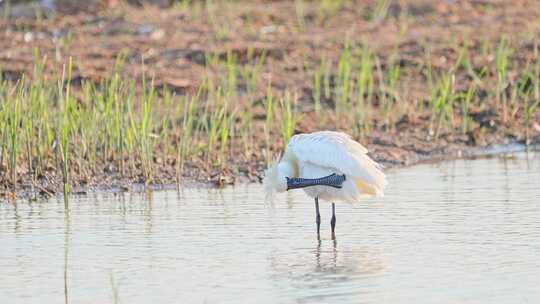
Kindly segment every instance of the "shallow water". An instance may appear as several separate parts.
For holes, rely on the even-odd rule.
[[[279,196],[273,204],[265,204],[260,184],[222,190],[186,190],[179,194],[175,192],[156,192],[146,195],[96,195],[72,199],[69,215],[64,212],[63,201],[0,203],[0,303],[150,303],[380,303],[540,303],[540,157],[536,155],[516,154],[514,158],[453,161],[435,165],[423,165],[388,172],[390,185],[385,198],[367,200],[357,206],[337,205],[337,241],[330,239],[330,205],[321,204],[322,222],[320,242],[316,240],[313,202],[300,191]]]

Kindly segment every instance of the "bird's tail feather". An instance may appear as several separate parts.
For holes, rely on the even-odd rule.
[[[357,181],[357,187],[362,193],[371,196],[381,197],[384,196],[384,189],[388,183],[385,175],[382,170],[382,166],[373,160],[365,154],[361,155],[355,155],[358,160],[363,164],[363,168],[367,171],[367,175],[365,180],[359,179]]]

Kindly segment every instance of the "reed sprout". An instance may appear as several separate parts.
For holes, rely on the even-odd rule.
[[[373,61],[373,56],[370,50],[365,45],[361,52],[360,65],[357,72],[356,81],[357,96],[355,116],[355,122],[354,126],[358,126],[361,134],[365,134],[369,132],[371,128],[371,120],[370,115],[372,103],[372,99],[374,90]]]
[[[325,23],[335,16],[339,10],[343,7],[346,2],[343,0],[318,0],[316,12],[316,16],[319,23]]]
[[[7,172],[1,179],[14,190],[20,188],[19,181],[26,176],[33,186],[45,177],[62,187],[66,200],[74,184],[95,183],[95,177],[110,174],[148,184],[161,182],[158,170],[171,169],[170,175],[179,185],[185,175],[195,175],[188,169],[202,168],[208,173],[229,171],[239,164],[272,160],[274,149],[287,142],[296,132],[311,129],[339,129],[368,140],[373,131],[399,133],[398,123],[412,117],[421,120],[430,132],[428,138],[435,140],[448,133],[469,134],[483,122],[475,122],[478,112],[494,106],[504,110],[507,125],[517,118],[527,143],[534,137],[533,126],[538,114],[540,95],[540,60],[537,51],[526,67],[516,73],[510,73],[508,69],[516,65],[510,40],[502,39],[497,44],[481,46],[487,57],[495,59],[480,67],[471,53],[472,48],[467,40],[453,46],[454,59],[445,66],[431,64],[438,58],[429,51],[417,66],[411,67],[404,64],[405,55],[395,52],[389,56],[378,52],[368,44],[345,43],[339,53],[315,58],[303,58],[301,71],[306,77],[303,90],[285,85],[273,78],[267,64],[267,52],[250,48],[244,53],[233,50],[205,54],[206,73],[197,86],[185,92],[174,91],[165,85],[156,86],[154,79],[143,74],[139,80],[125,76],[123,69],[126,55],[118,56],[109,76],[99,81],[73,81],[77,63],[72,59],[67,60],[62,74],[46,74],[47,58],[35,50],[33,72],[16,80],[0,79],[0,167]],[[425,80],[423,91],[410,98],[406,81],[411,75]]]
[[[287,143],[294,133],[294,130],[296,125],[297,119],[294,107],[295,102],[290,92],[286,91],[284,97],[280,98],[280,104],[279,102],[280,107],[281,123],[281,138],[283,143]]]
[[[22,78],[18,85],[14,88],[16,91],[16,95],[14,99],[13,107],[10,112],[11,114],[6,117],[8,122],[7,127],[8,140],[10,148],[10,158],[9,165],[10,163],[11,181],[12,187],[16,190],[17,184],[17,161],[19,150],[20,141],[19,134],[19,127],[22,114],[22,105],[21,107],[24,91],[24,78]]]
[[[507,122],[508,110],[506,88],[508,85],[508,73],[507,73],[509,62],[509,58],[512,52],[508,44],[507,38],[503,36],[499,42],[496,50],[495,57],[497,81],[496,98],[498,106],[502,106],[503,112],[503,117],[502,115],[503,122]]]
[[[72,69],[72,58],[70,58],[68,64],[67,71],[65,67],[58,85],[58,94],[61,111],[56,130],[57,141],[62,167],[62,178],[64,201],[66,209],[68,205],[68,197],[70,192],[69,183],[69,177],[70,171],[69,164],[71,133],[72,125],[71,112],[75,110],[72,109],[71,85]]]
[[[389,7],[392,1],[388,0],[377,0],[374,6],[367,16],[369,21],[382,21],[387,15]]]
[[[473,82],[469,87],[466,93],[462,94],[461,95],[461,116],[462,114],[461,121],[461,125],[462,133],[465,134],[469,131],[471,122],[470,114],[470,108],[471,104],[474,100],[474,98],[476,94],[476,90],[477,90],[476,86]]]

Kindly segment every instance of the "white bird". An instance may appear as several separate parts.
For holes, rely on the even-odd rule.
[[[383,196],[385,187],[387,183],[385,175],[381,170],[381,166],[367,155],[368,150],[345,133],[329,131],[321,131],[312,133],[295,135],[291,138],[281,159],[266,170],[263,182],[267,198],[272,197],[275,192],[281,192],[302,187],[307,195],[315,199],[317,231],[318,237],[320,229],[319,199],[332,203],[332,217],[331,221],[332,237],[335,238],[335,202],[357,203],[362,197]]]

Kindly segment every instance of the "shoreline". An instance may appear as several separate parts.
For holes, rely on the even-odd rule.
[[[435,164],[449,161],[460,160],[470,160],[486,158],[499,157],[508,154],[534,152],[540,151],[540,140],[528,145],[516,142],[479,147],[471,147],[452,149],[452,151],[441,151],[435,152],[430,155],[419,156],[415,161],[404,164],[394,164],[382,161],[384,168],[384,172],[404,169],[409,167],[426,164]],[[104,184],[99,184],[87,187],[74,187],[69,196],[77,196],[104,193],[112,194],[129,193],[143,193],[149,191],[167,191],[183,189],[219,189],[225,187],[236,186],[261,182],[252,180],[244,176],[245,177],[239,177],[238,182],[224,185],[220,185],[210,181],[206,182],[194,180],[186,180],[180,185],[172,183],[154,184],[146,185],[142,183],[133,183],[129,184],[119,181],[115,184],[107,186]],[[16,193],[0,192],[0,201],[11,201],[14,199],[46,199],[61,198],[64,196],[60,190],[55,193],[49,193],[38,190],[43,186],[39,186],[33,193],[30,188],[17,191]],[[258,178],[262,180],[262,173]]]

